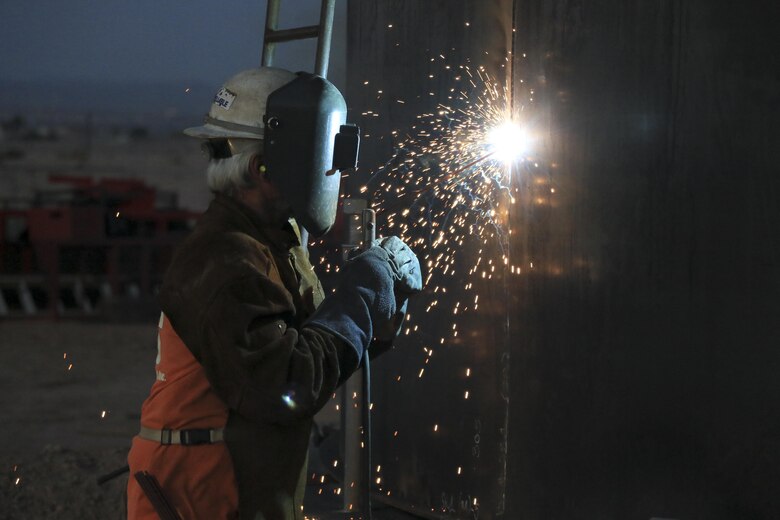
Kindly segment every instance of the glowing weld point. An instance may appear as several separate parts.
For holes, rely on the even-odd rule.
[[[529,143],[529,139],[526,132],[514,122],[507,121],[499,126],[491,130],[488,135],[488,140],[490,148],[493,153],[495,158],[507,164],[511,163],[526,152]]]

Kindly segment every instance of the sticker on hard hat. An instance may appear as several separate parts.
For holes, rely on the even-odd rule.
[[[222,87],[216,94],[213,101],[214,104],[226,110],[228,110],[232,104],[237,95],[224,87]]]

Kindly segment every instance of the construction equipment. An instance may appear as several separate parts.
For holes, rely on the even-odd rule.
[[[174,194],[157,190],[141,181],[132,179],[95,179],[88,177],[53,175],[48,179],[55,188],[37,192],[31,200],[11,201],[0,204],[0,317],[58,317],[96,314],[100,305],[123,294],[135,298],[152,294],[155,285],[161,277],[176,243],[194,224],[197,214],[177,207],[177,200]]]

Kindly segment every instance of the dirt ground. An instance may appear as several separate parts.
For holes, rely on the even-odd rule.
[[[153,366],[156,354],[156,323],[125,325],[70,322],[21,321],[0,323],[0,408],[5,423],[0,430],[0,464],[4,478],[0,479],[0,519],[24,519],[51,518],[74,519],[121,518],[124,476],[101,486],[96,484],[96,477],[122,466],[132,437],[138,429],[140,406],[154,379]]]
[[[69,520],[118,519],[124,517],[124,491],[127,473],[103,485],[97,485],[96,478],[124,466],[131,439],[138,429],[141,405],[154,381],[154,363],[156,355],[156,319],[139,324],[111,324],[70,321],[0,321],[0,406],[3,422],[0,432],[0,520],[56,519]],[[339,503],[334,494],[327,500],[312,486],[305,502],[306,510],[323,520],[342,516],[323,512],[338,509]],[[385,510],[374,513],[374,519],[405,519],[410,517],[395,511]],[[321,425],[338,420],[332,410],[324,410],[317,418]],[[322,455],[312,452],[313,463]]]

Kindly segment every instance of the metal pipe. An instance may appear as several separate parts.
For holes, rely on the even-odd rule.
[[[369,353],[365,352],[362,360],[363,369],[355,372],[348,380],[345,385],[342,403],[342,420],[344,447],[344,511],[361,515],[366,520],[371,520],[371,446],[370,391],[370,366]],[[372,209],[361,209],[361,238],[359,248],[363,250],[370,248],[376,237],[376,212]],[[353,399],[354,395],[359,395],[359,399]]]
[[[275,49],[275,43],[269,40],[269,36],[276,31],[278,24],[280,0],[268,0],[267,5],[265,30],[261,60],[261,66],[265,67],[272,66]]]
[[[376,211],[373,209],[363,209],[361,214],[362,218],[362,240],[361,249],[365,250],[371,247],[376,238]]]
[[[318,45],[317,46],[315,67],[314,71],[318,76],[327,77],[329,62],[335,5],[335,0],[322,0],[320,16]]]
[[[362,466],[361,462],[362,452],[360,445],[362,439],[361,432],[361,412],[360,407],[363,402],[352,397],[363,391],[363,374],[362,370],[357,370],[350,377],[343,386],[341,406],[341,447],[344,459],[343,464],[344,471],[343,480],[343,513],[356,513],[360,508],[361,496],[359,483],[362,478]],[[361,247],[365,239],[362,212],[366,207],[366,201],[348,198],[343,201],[343,213],[348,217],[348,235],[342,244],[343,254],[343,260],[347,262],[352,251]]]

